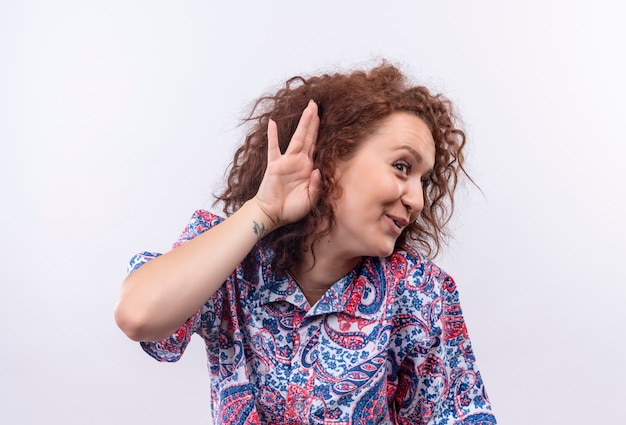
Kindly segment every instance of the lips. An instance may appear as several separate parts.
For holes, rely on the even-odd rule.
[[[387,217],[393,224],[397,232],[397,233],[401,233],[404,228],[409,224],[408,220],[404,218],[390,215],[387,215]]]

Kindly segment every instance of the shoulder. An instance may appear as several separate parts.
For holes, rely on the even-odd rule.
[[[419,321],[427,325],[432,331],[437,331],[444,314],[450,310],[460,310],[457,288],[453,278],[439,266],[418,252],[409,250],[396,251],[386,259],[387,274],[393,281],[394,292],[393,297],[393,317],[419,317]]]
[[[187,225],[174,245],[176,247],[192,239],[224,221],[224,218],[205,210],[200,209],[195,211],[192,215]]]
[[[387,273],[394,277],[398,282],[399,289],[409,290],[417,290],[421,293],[436,296],[440,296],[442,291],[448,291],[456,289],[454,281],[450,275],[440,267],[432,261],[428,259],[422,254],[412,249],[396,250],[391,256],[386,259],[385,264]]]

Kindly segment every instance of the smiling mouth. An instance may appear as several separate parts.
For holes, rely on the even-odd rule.
[[[390,216],[387,216],[394,224],[396,228],[400,231],[401,231],[408,225],[408,221],[404,219],[399,218]]]

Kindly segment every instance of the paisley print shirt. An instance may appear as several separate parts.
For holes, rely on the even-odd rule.
[[[205,342],[211,381],[213,424],[333,424],[337,425],[424,424],[496,424],[480,374],[474,367],[475,360],[459,303],[457,289],[452,278],[418,253],[399,251],[386,258],[364,258],[359,266],[333,285],[312,308],[292,277],[275,275],[271,269],[272,250],[256,246],[219,289],[172,337],[156,342],[141,342],[143,349],[159,361],[174,362],[181,357],[192,335],[197,332]],[[218,224],[222,219],[201,209],[195,213],[175,247]],[[129,268],[131,272],[159,254],[146,252],[133,257]]]

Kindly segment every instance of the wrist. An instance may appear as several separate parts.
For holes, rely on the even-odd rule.
[[[278,220],[274,219],[270,213],[263,206],[261,202],[255,197],[246,202],[244,206],[248,207],[252,212],[251,217],[251,227],[253,231],[257,236],[259,240],[280,226],[278,224]]]

